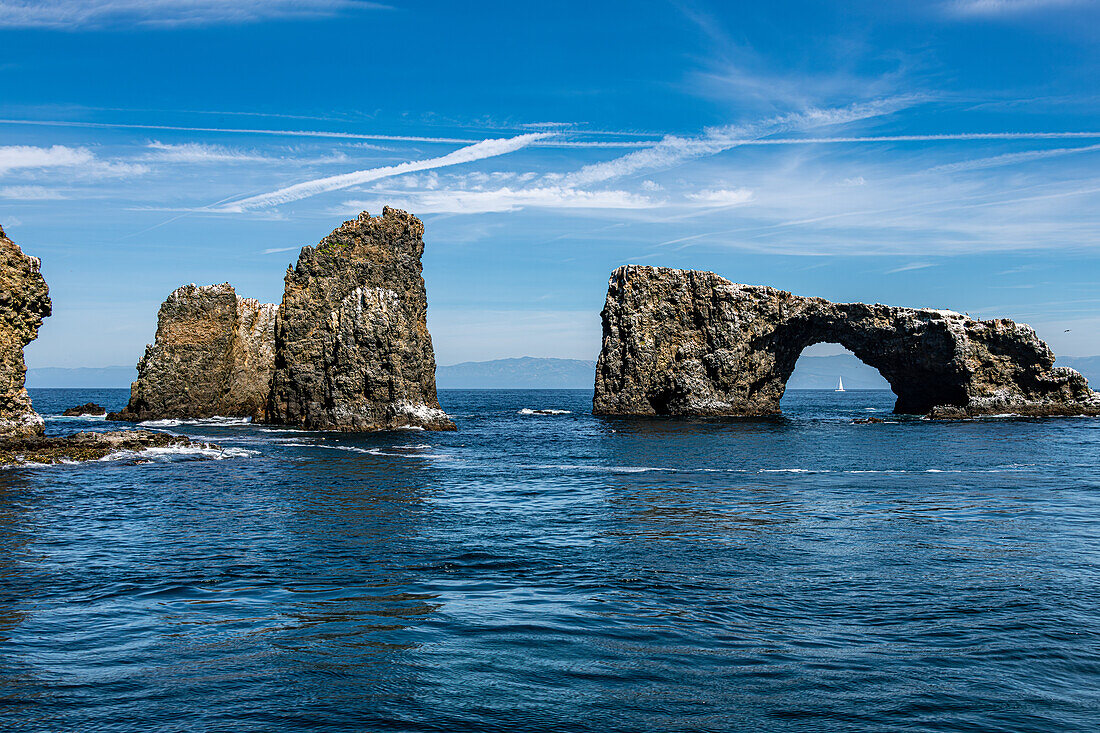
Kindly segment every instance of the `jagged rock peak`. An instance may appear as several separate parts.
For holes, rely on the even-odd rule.
[[[821,342],[838,342],[886,377],[897,397],[895,411],[943,418],[1008,413],[1031,415],[1100,414],[1100,395],[1090,389],[1084,377],[1072,369],[1054,366],[1054,355],[1031,327],[1005,319],[979,320],[948,310],[831,302],[821,298],[803,297],[769,287],[736,284],[709,272],[627,265],[613,271],[603,314],[603,344],[596,371],[594,412],[603,414],[676,415],[777,415],[785,386],[804,347]]]
[[[112,419],[135,421],[222,416],[262,418],[269,391],[274,361],[274,326],[276,306],[237,296],[232,285],[226,283],[206,286],[185,285],[172,292],[159,309],[155,343],[148,346],[138,365],[138,379],[132,385],[129,403],[121,412],[108,415]]]
[[[25,255],[0,227],[0,436],[23,436],[40,434],[45,426],[42,420],[33,410],[30,398],[25,388],[26,369],[23,352],[24,347],[36,338],[43,319],[51,314],[52,306],[47,285],[40,271],[41,262],[38,258]]]
[[[340,226],[315,246],[302,249],[296,267],[287,270],[284,295],[276,320],[276,363],[267,418],[271,422],[321,430],[365,431],[416,427],[435,430],[454,430],[454,424],[439,407],[435,383],[435,359],[426,319],[427,307],[421,260],[424,228],[420,220],[406,212],[387,207],[380,218],[364,213]]]

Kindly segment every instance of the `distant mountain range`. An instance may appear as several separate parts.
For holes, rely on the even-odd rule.
[[[592,389],[595,371],[595,361],[568,359],[521,357],[479,362],[466,362],[448,366],[438,366],[436,372],[437,387],[441,389]]]
[[[436,368],[437,386],[441,389],[593,389],[595,362],[588,360],[522,357],[478,362],[468,362]],[[849,354],[807,357],[800,359],[787,385],[788,389],[833,389],[841,377],[847,389],[888,389],[888,384],[877,371]],[[27,388],[128,388],[137,375],[133,366],[112,366],[97,368],[68,368],[50,367],[29,369],[27,373]],[[1056,364],[1078,369],[1094,388],[1100,388],[1100,356],[1059,358]]]

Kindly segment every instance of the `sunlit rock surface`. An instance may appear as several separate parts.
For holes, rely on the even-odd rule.
[[[36,338],[43,319],[51,314],[51,304],[48,288],[40,272],[40,261],[36,258],[25,255],[0,227],[0,436],[36,435],[43,431],[43,421],[33,410],[25,385],[26,369],[23,352],[24,347]]]
[[[269,422],[321,430],[366,431],[413,427],[434,430],[454,430],[454,424],[439,407],[436,393],[434,352],[426,321],[426,291],[422,275],[423,223],[408,213],[386,207],[379,218],[365,213],[341,226],[314,247],[303,247],[295,268],[287,270],[283,300],[278,311],[275,336],[276,363],[267,418]]]
[[[821,342],[839,343],[882,374],[897,396],[895,411],[945,418],[995,414],[1050,415],[1100,414],[1100,395],[1089,388],[1086,379],[1073,369],[1054,366],[1054,355],[1031,327],[1005,319],[979,320],[951,311],[836,302],[798,296],[768,287],[736,284],[709,272],[627,265],[613,271],[603,313],[603,345],[596,369],[594,412],[601,414],[731,416],[777,415],[785,386],[804,347]]]
[[[155,343],[148,346],[138,365],[138,379],[132,384],[130,402],[121,412],[108,415],[110,419],[136,421],[171,418],[199,418],[223,416],[262,418],[269,392],[274,360],[274,327],[276,306],[238,297],[233,287],[227,283],[207,286],[186,285],[175,290],[160,307]]]

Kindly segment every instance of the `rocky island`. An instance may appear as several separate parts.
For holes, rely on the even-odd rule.
[[[286,272],[284,297],[277,313],[275,333],[275,364],[267,422],[318,430],[369,431],[414,427],[432,430],[453,430],[456,426],[439,407],[435,382],[435,357],[426,321],[427,307],[421,260],[424,247],[422,222],[406,212],[386,207],[378,218],[364,212],[335,230],[315,247],[303,247],[296,266]]]
[[[172,293],[160,308],[155,339],[139,362],[127,407],[106,417],[111,420],[134,421],[169,418],[239,417],[315,430],[370,431],[409,428],[452,431],[456,426],[439,407],[435,383],[435,357],[426,321],[426,291],[422,275],[423,225],[415,216],[387,207],[379,218],[365,213],[341,226],[316,245],[302,248],[296,267],[287,269],[283,302],[277,306],[238,297],[232,285],[184,286]]]
[[[121,412],[108,414],[109,420],[132,421],[172,418],[206,418],[216,416],[250,417],[257,420],[263,417],[274,366],[274,327],[276,306],[238,296],[230,283],[204,286],[186,285],[172,292],[159,309],[155,343],[148,346],[138,365],[138,379],[132,384],[130,401]]]
[[[40,272],[40,260],[24,254],[0,227],[0,436],[23,436],[40,434],[44,427],[42,419],[32,409],[30,398],[25,388],[26,367],[22,349],[36,338],[43,319],[51,314],[52,306],[47,285]]]
[[[980,320],[947,310],[902,308],[876,304],[834,303],[821,298],[803,297],[769,287],[736,284],[710,272],[628,265],[613,271],[602,316],[603,340],[595,378],[594,413],[612,415],[757,416],[778,414],[786,384],[804,347],[821,342],[837,342],[884,375],[897,397],[894,412],[953,418],[1006,413],[1035,416],[1100,414],[1100,394],[1091,390],[1085,378],[1073,369],[1054,366],[1055,356],[1031,327],[1005,319]]]
[[[152,447],[181,446],[211,448],[217,446],[196,444],[184,437],[149,431],[116,431],[101,433],[82,432],[69,436],[44,436],[44,421],[33,409],[25,384],[24,347],[35,339],[44,318],[50,315],[52,307],[47,286],[40,272],[40,260],[23,254],[19,247],[0,229],[0,465],[92,460],[123,450],[140,450]],[[84,410],[99,407],[89,403],[76,409]]]

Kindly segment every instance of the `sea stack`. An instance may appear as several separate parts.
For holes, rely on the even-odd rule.
[[[275,368],[267,417],[269,422],[316,430],[371,431],[414,427],[432,430],[454,430],[454,424],[439,407],[435,383],[435,358],[426,320],[427,307],[421,260],[424,246],[422,221],[406,212],[386,207],[379,218],[363,213],[335,230],[315,247],[303,247],[295,267],[286,271],[284,298],[277,312],[275,335]]]
[[[0,437],[15,437],[37,435],[43,433],[44,425],[42,418],[34,412],[25,385],[26,369],[23,352],[24,347],[36,338],[43,319],[51,314],[51,304],[48,288],[40,272],[40,259],[25,255],[0,227]]]
[[[832,302],[766,287],[736,284],[709,272],[627,265],[613,271],[603,313],[603,345],[596,369],[594,412],[598,414],[726,416],[758,416],[778,414],[786,383],[803,348],[818,342],[838,342],[884,376],[897,396],[894,412],[953,418],[1006,413],[1035,416],[1100,414],[1100,394],[1091,390],[1085,378],[1073,369],[1054,366],[1055,356],[1031,327],[1005,319],[977,320],[953,311]]]
[[[274,362],[274,326],[276,306],[238,297],[233,286],[226,284],[204,286],[188,285],[176,289],[159,308],[155,343],[148,346],[138,365],[138,379],[132,384],[130,402],[121,412],[108,415],[111,420],[140,421],[170,418],[206,418],[216,416],[263,418]]]

